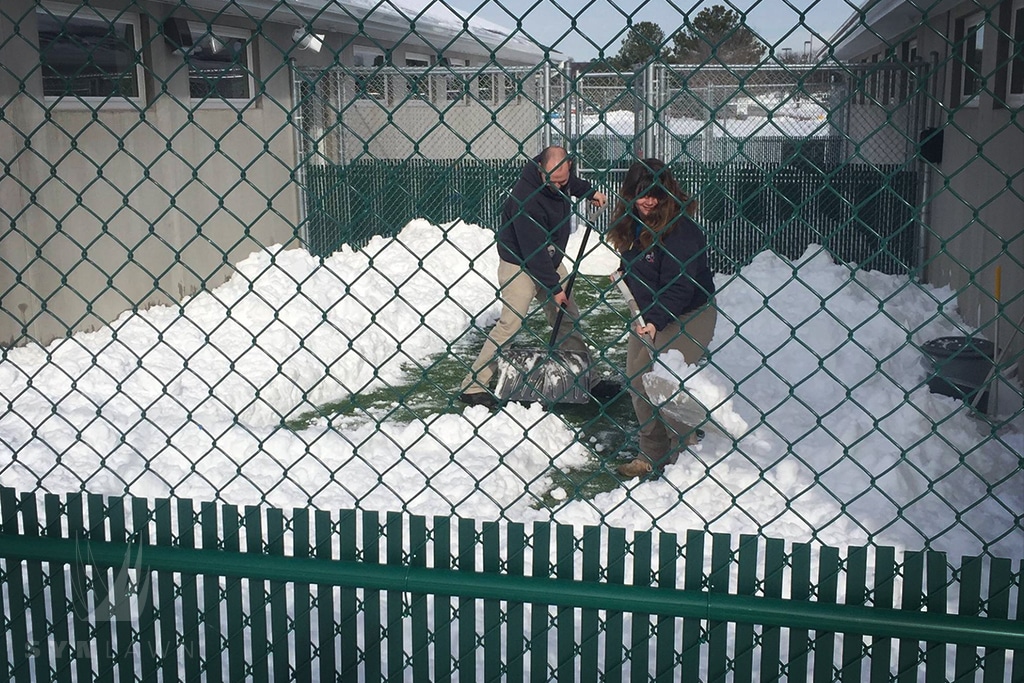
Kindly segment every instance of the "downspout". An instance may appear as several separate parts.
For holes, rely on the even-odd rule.
[[[550,56],[548,56],[544,65],[542,86],[543,92],[543,107],[545,122],[542,137],[544,149],[548,147],[552,144],[552,128],[553,124],[551,114],[551,67]]]
[[[927,239],[929,232],[932,211],[930,198],[932,191],[934,168],[932,163],[919,157],[918,162],[922,172],[922,181],[919,205],[922,207],[918,222],[919,228],[918,236],[917,277],[919,282],[927,281],[925,274],[927,254]],[[942,98],[938,74],[938,51],[932,51],[930,55],[930,65],[929,84],[925,92],[933,93],[925,105],[922,117],[923,121],[922,130],[934,126],[936,121],[935,108]]]
[[[308,207],[307,186],[308,178],[306,165],[308,161],[309,154],[304,151],[304,137],[301,132],[305,123],[302,117],[302,108],[298,105],[301,100],[300,83],[296,75],[296,65],[294,59],[291,59],[289,73],[291,84],[293,115],[294,124],[292,128],[296,163],[296,178],[298,186],[298,222],[300,239],[308,250],[310,246],[309,240]]]
[[[657,99],[657,87],[655,82],[656,76],[654,60],[650,60],[645,68],[644,79],[644,114],[642,118],[643,132],[643,156],[648,158],[658,156],[658,151],[656,147],[654,126],[655,112],[658,106]]]
[[[572,121],[571,116],[574,110],[573,99],[571,95],[575,95],[575,83],[573,75],[574,71],[573,62],[570,58],[560,64],[560,78],[562,85],[561,93],[562,103],[562,119],[561,144],[568,149],[571,143]],[[574,155],[578,151],[574,149],[573,151]]]

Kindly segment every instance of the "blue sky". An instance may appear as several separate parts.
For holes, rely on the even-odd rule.
[[[614,56],[620,49],[629,18],[632,22],[653,21],[669,36],[682,25],[684,16],[694,16],[702,9],[716,2],[657,0],[642,1],[584,0],[464,0],[455,7],[512,29],[520,19],[524,31],[540,43],[551,46],[577,61],[585,61],[598,56],[599,49],[603,49],[606,56]],[[788,47],[796,53],[802,53],[808,40],[812,41],[812,49],[817,50],[855,10],[856,0],[740,0],[732,9],[747,13],[746,24],[781,54],[781,48]],[[729,6],[725,0],[717,0],[718,4]],[[573,16],[576,21],[576,29],[572,27]]]

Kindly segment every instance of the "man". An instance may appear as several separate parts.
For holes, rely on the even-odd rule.
[[[534,298],[544,306],[549,323],[553,325],[560,306],[566,306],[566,315],[560,330],[560,348],[588,352],[587,348],[574,323],[579,317],[578,307],[562,288],[562,283],[567,277],[567,270],[562,261],[571,231],[572,197],[586,198],[596,207],[603,207],[607,200],[606,195],[595,190],[589,182],[577,177],[566,149],[553,145],[527,163],[502,211],[502,221],[498,233],[499,265],[498,269],[499,295],[503,305],[499,321],[489,333],[477,358],[462,385],[459,400],[470,405],[494,405],[498,402],[489,387],[495,372],[495,355],[521,327]]]

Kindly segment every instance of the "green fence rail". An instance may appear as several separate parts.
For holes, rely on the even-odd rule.
[[[685,537],[612,528],[488,522],[349,511],[335,513],[161,500],[20,494],[0,489],[0,570],[11,649],[0,648],[0,669],[13,681],[158,677],[162,680],[494,680],[701,680],[916,681],[921,677],[958,680],[1020,680],[1024,670],[1024,638],[1019,563],[1000,558],[965,558],[951,571],[944,553],[860,547],[839,549],[756,537],[689,532]]]

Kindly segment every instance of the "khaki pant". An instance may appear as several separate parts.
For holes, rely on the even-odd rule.
[[[652,362],[648,347],[633,333],[628,340],[626,373],[629,380],[632,403],[639,423],[639,445],[641,456],[649,460],[656,467],[675,462],[680,446],[694,429],[695,425],[683,425],[662,414],[650,401],[643,386],[642,376],[651,370]],[[688,364],[695,364],[703,357],[713,337],[717,318],[717,310],[712,303],[675,322],[671,323],[657,333],[653,344],[655,355],[674,348],[681,353]]]
[[[500,260],[498,269],[499,295],[503,308],[498,322],[490,331],[469,374],[462,383],[461,390],[470,393],[477,393],[488,389],[495,373],[495,356],[520,329],[535,299],[542,303],[549,324],[553,328],[559,309],[550,297],[547,289],[540,289],[535,281],[521,266]],[[560,327],[556,344],[560,350],[588,352],[586,345],[578,329],[579,309],[571,297]],[[562,282],[567,279],[567,270],[562,264],[557,271]],[[543,342],[546,347],[548,339]]]

